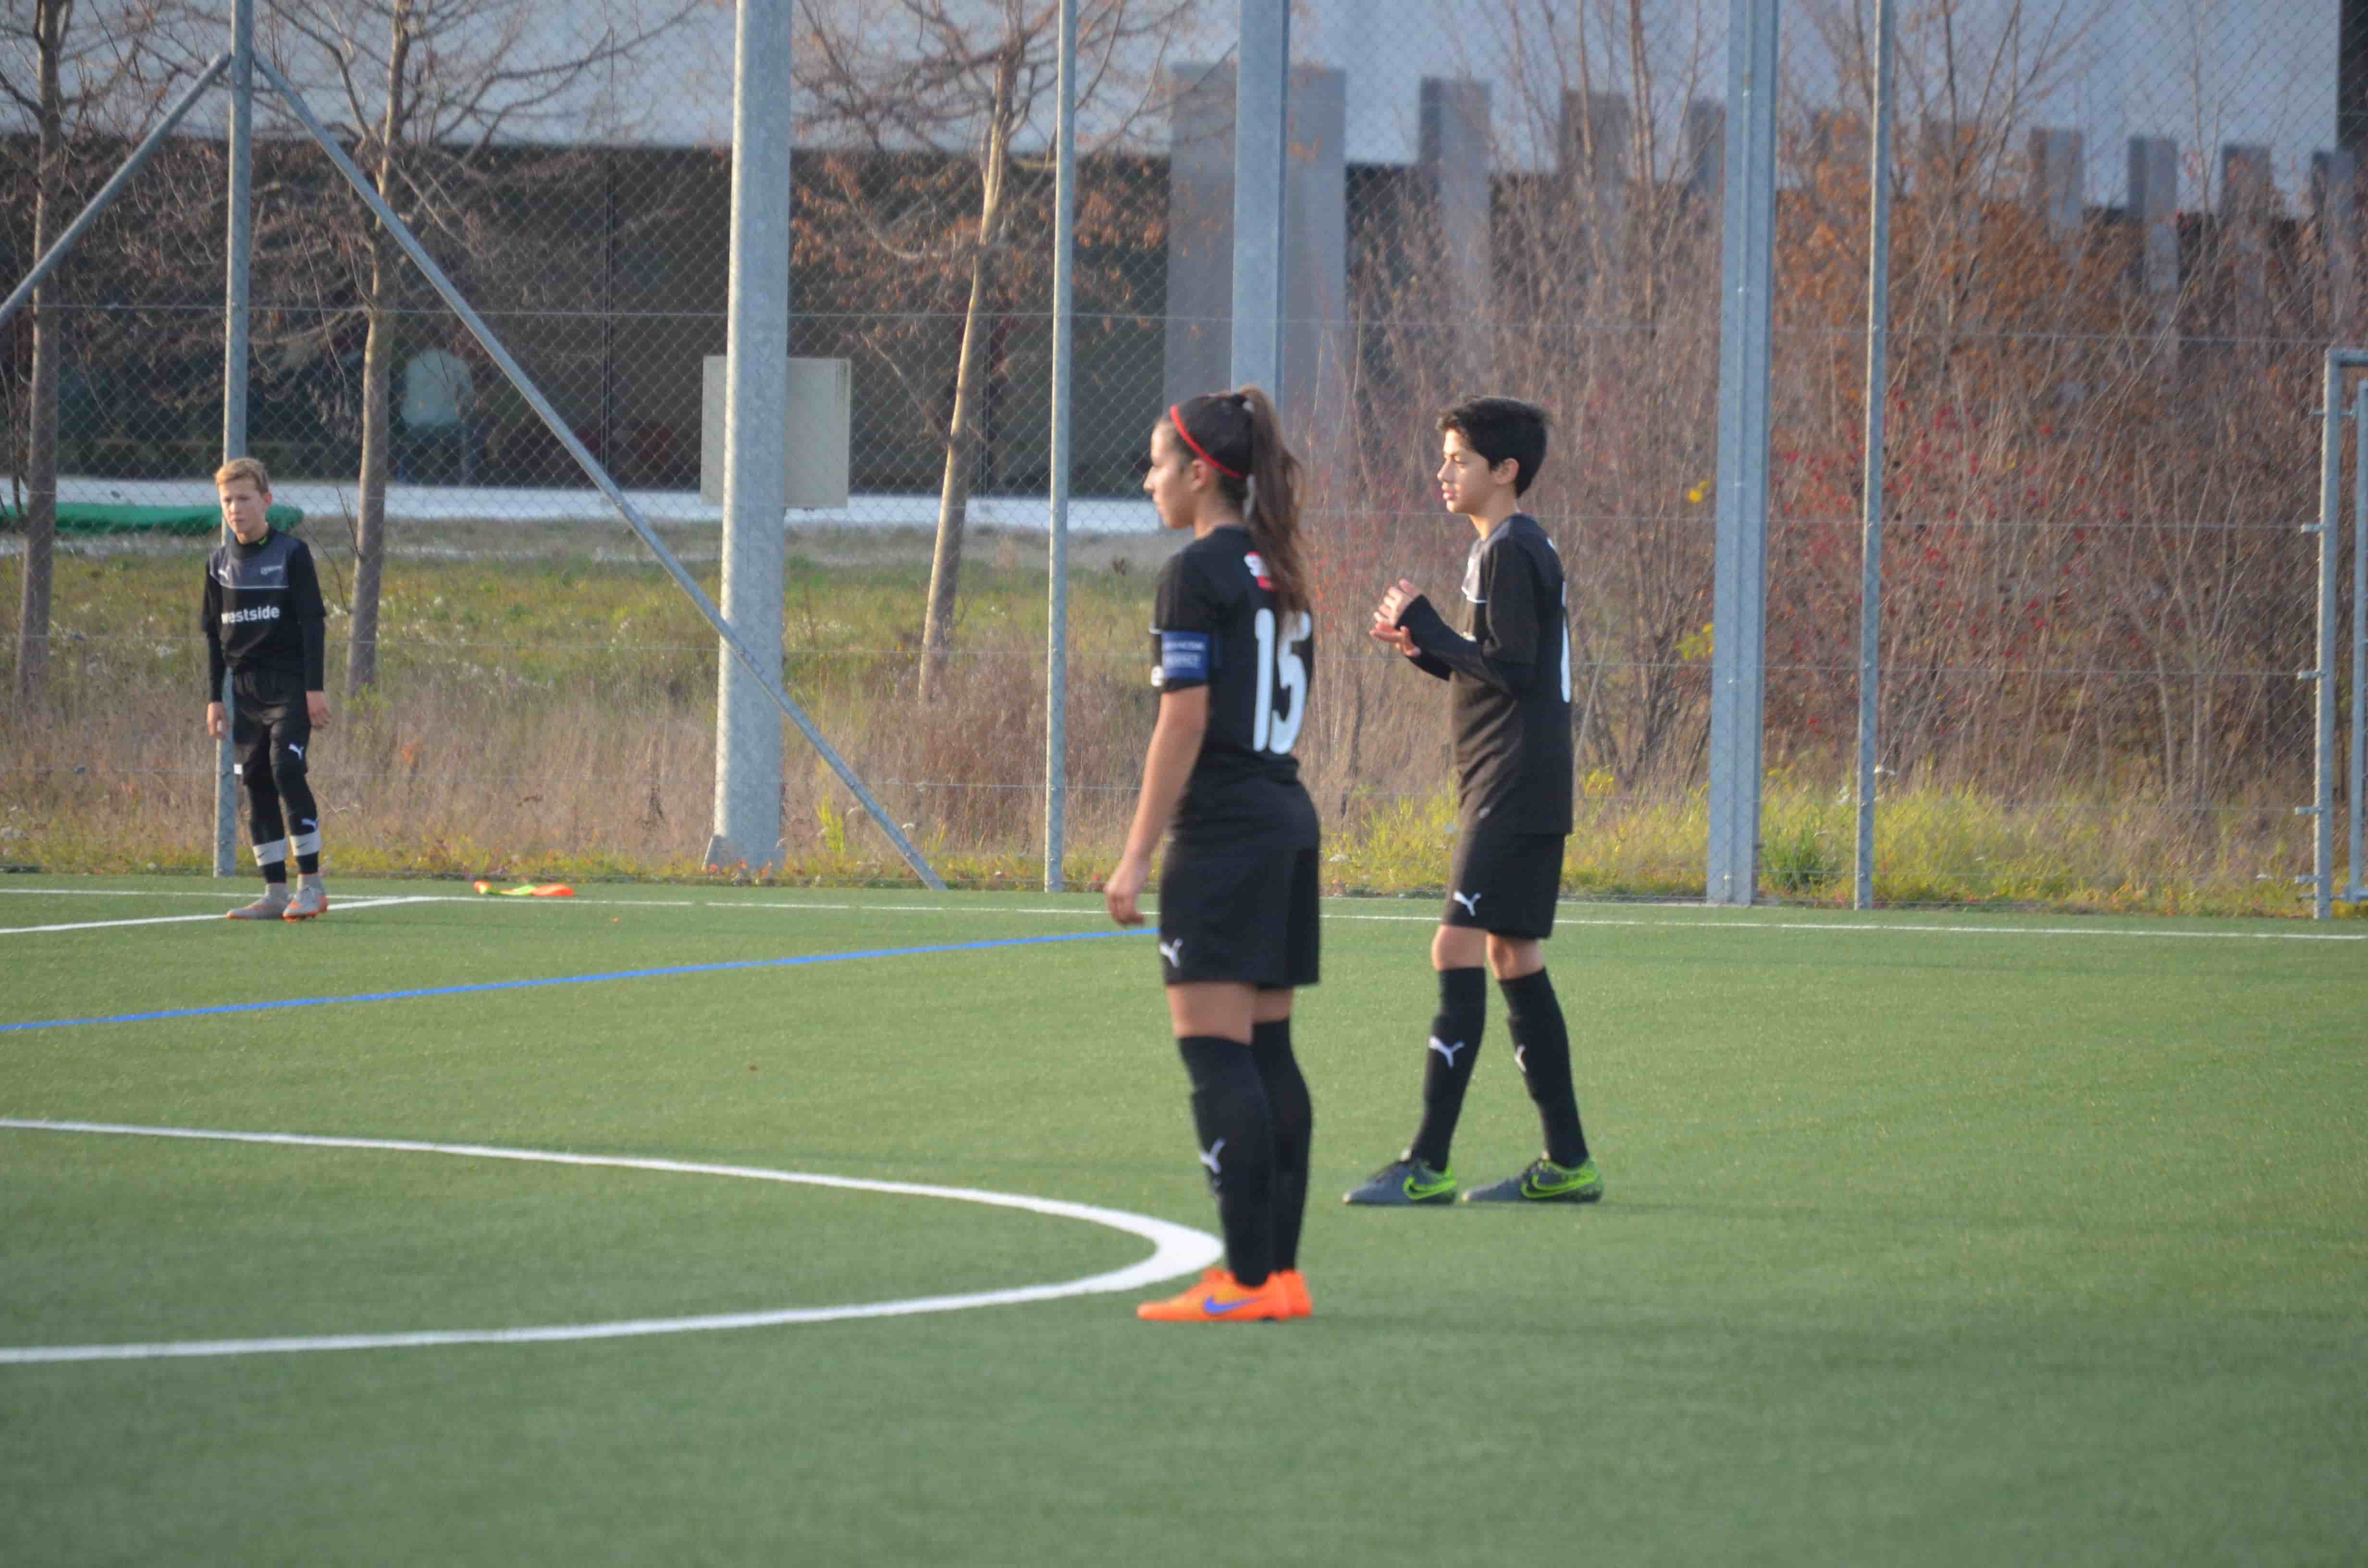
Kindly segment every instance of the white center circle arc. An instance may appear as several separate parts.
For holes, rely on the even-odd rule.
[[[1156,1248],[1150,1257],[1124,1268],[1067,1281],[1000,1290],[835,1306],[491,1329],[424,1330],[390,1333],[75,1346],[0,1346],[0,1365],[252,1355],[485,1344],[541,1343],[703,1332],[931,1313],[1136,1290],[1206,1267],[1222,1256],[1222,1243],[1207,1233],[1147,1216],[1061,1200],[983,1190],[691,1162],[606,1156],[438,1142],[0,1118],[0,1130],[149,1137],[432,1154],[763,1181],[962,1201],[1093,1223],[1147,1239]]]

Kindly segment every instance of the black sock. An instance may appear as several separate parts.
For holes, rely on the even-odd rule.
[[[1272,1124],[1265,1091],[1247,1044],[1215,1037],[1182,1037],[1177,1041],[1192,1085],[1191,1106],[1211,1190],[1216,1199],[1230,1270],[1240,1283],[1252,1289],[1264,1283],[1273,1268],[1275,1233],[1272,1197],[1274,1157]]]
[[[1273,1267],[1278,1270],[1296,1270],[1299,1237],[1303,1227],[1312,1142],[1312,1104],[1305,1081],[1292,1050],[1290,1019],[1256,1023],[1250,1048],[1254,1063],[1269,1103],[1274,1155],[1272,1186]]]
[[[1543,970],[1499,983],[1507,1007],[1508,1031],[1516,1046],[1516,1059],[1541,1119],[1547,1157],[1560,1166],[1576,1166],[1589,1156],[1574,1094],[1568,1039],[1564,1017],[1548,974]]]
[[[306,877],[316,876],[319,872],[319,857],[316,853],[297,856],[297,865],[300,874]]]
[[[1440,1009],[1431,1023],[1425,1061],[1422,1119],[1407,1154],[1436,1170],[1445,1170],[1464,1096],[1481,1043],[1486,1017],[1486,971],[1478,966],[1439,971]]]

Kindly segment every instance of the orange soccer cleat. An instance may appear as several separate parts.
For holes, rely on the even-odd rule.
[[[1136,1309],[1138,1319],[1150,1322],[1207,1323],[1279,1321],[1292,1316],[1292,1302],[1281,1276],[1271,1276],[1257,1289],[1243,1288],[1225,1268],[1209,1269],[1193,1288],[1168,1299],[1140,1303]]]
[[[1303,1273],[1296,1269],[1277,1271],[1273,1278],[1281,1284],[1288,1309],[1287,1316],[1293,1318],[1306,1317],[1312,1315],[1312,1298]]]

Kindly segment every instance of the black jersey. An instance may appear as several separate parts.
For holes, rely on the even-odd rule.
[[[1518,512],[1473,544],[1462,588],[1468,612],[1468,637],[1453,631],[1425,598],[1417,598],[1399,617],[1421,653],[1417,662],[1428,672],[1449,679],[1460,814],[1465,822],[1523,834],[1568,834],[1571,826],[1573,758],[1566,593],[1561,562],[1550,539],[1533,518]]]
[[[214,551],[209,560],[201,623],[209,652],[208,701],[221,700],[225,667],[244,673],[268,672],[301,677],[305,691],[324,690],[325,612],[313,560],[305,543],[274,529],[251,546],[233,540]]]
[[[1210,687],[1207,730],[1176,818],[1179,835],[1208,829],[1258,836],[1285,830],[1291,841],[1314,843],[1314,813],[1300,785],[1294,748],[1306,715],[1314,672],[1312,617],[1304,611],[1283,612],[1245,527],[1214,528],[1177,553],[1161,572],[1156,600],[1153,681],[1164,690]]]

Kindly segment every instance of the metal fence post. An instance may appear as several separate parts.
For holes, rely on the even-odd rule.
[[[2363,869],[2363,829],[2368,829],[2368,810],[2363,810],[2363,789],[2368,789],[2368,478],[2361,477],[2352,517],[2353,584],[2352,691],[2347,803],[2349,818],[2349,882],[2345,896],[2355,903],[2368,897],[2368,869]],[[2362,444],[2355,459],[2356,473],[2368,477],[2368,390],[2364,388],[2355,419]]]
[[[1062,0],[1059,20],[1049,510],[1046,706],[1044,889],[1053,892],[1063,889],[1065,829],[1065,718],[1067,634],[1067,528],[1072,465],[1074,258],[1076,195],[1076,0]]]
[[[230,71],[231,97],[227,157],[227,215],[222,425],[222,460],[246,456],[250,345],[250,276],[252,218],[253,0],[234,0]],[[217,743],[214,812],[213,875],[221,879],[234,873],[236,845],[233,753],[234,707],[227,678],[222,694],[226,718],[225,733]],[[224,546],[232,538],[226,522],[218,531]]]
[[[1876,51],[1872,107],[1867,362],[1865,390],[1861,536],[1862,543],[1855,882],[1852,906],[1863,911],[1873,907],[1874,845],[1879,746],[1880,636],[1882,614],[1882,538],[1887,402],[1887,350],[1891,203],[1892,80],[1895,22],[1891,0],[1876,0]]]
[[[1774,174],[1778,0],[1731,0],[1728,47],[1727,188],[1723,243],[1718,472],[1706,898],[1712,903],[1749,905],[1756,894],[1762,780]]]
[[[2340,692],[2340,633],[2338,595],[2342,513],[2337,508],[2323,517],[2318,545],[2318,596],[2317,653],[2314,869],[2316,918],[2330,918],[2336,892],[2334,821],[2337,772],[2337,704]],[[2368,517],[2368,381],[2356,390],[2351,410],[2354,452],[2353,517]],[[2353,763],[2350,772],[2350,881],[2358,883],[2360,831],[2359,794],[2360,713],[2355,702],[2352,717]]]
[[[1283,382],[1285,189],[1289,153],[1290,0],[1241,0],[1237,68],[1231,378],[1235,386],[1257,382],[1284,409],[1291,391]]]
[[[2298,672],[2300,678],[2315,681],[2314,800],[2298,813],[2314,816],[2312,883],[2314,917],[2323,921],[2332,916],[2332,886],[2336,624],[2336,544],[2340,532],[2343,422],[2353,414],[2344,405],[2343,388],[2346,369],[2368,365],[2368,352],[2330,347],[2325,356],[2320,410],[2322,431],[2320,505],[2317,525],[2304,531],[2318,534],[2315,668]]]
[[[781,667],[785,493],[780,445],[786,424],[789,366],[791,0],[739,0],[736,28],[728,306],[725,451],[720,596],[723,614],[777,684]],[[705,858],[707,866],[773,868],[781,860],[782,730],[762,677],[743,669],[728,649],[720,649],[713,827]]]

